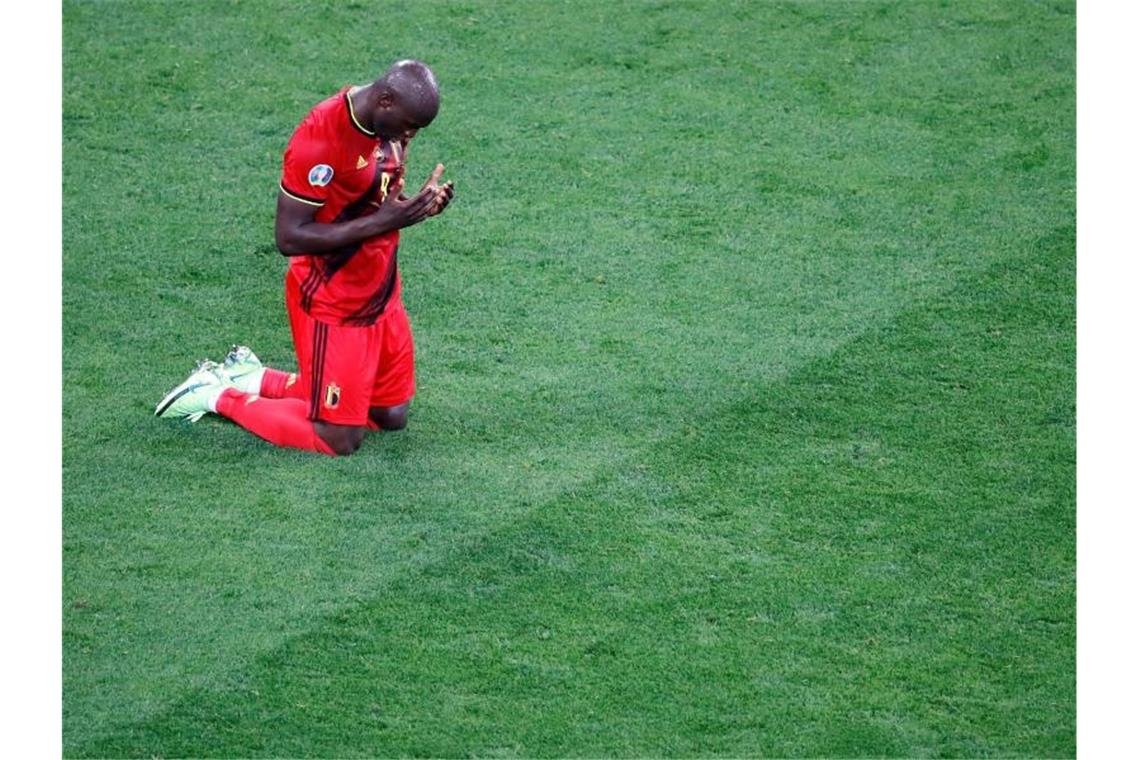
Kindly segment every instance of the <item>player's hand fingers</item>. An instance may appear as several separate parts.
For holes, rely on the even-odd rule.
[[[449,187],[445,189],[441,188],[434,204],[433,205],[431,215],[434,216],[440,214],[448,206],[451,201],[453,196],[451,188]]]
[[[440,162],[435,168],[423,187],[425,189],[431,187],[436,186],[444,170],[444,165]]]
[[[416,224],[423,221],[433,215],[433,206],[429,204],[419,209],[412,218],[412,224]]]
[[[435,200],[435,192],[429,188],[428,190],[420,192],[405,204],[405,212],[409,218],[418,221],[425,217],[430,210]]]
[[[435,186],[429,186],[422,189],[415,198],[422,199],[430,205],[438,195],[439,191],[439,188]]]
[[[434,196],[436,189],[425,187],[414,195],[404,199],[405,206],[409,208],[413,208],[413,204],[417,205],[424,202],[426,200],[430,201]]]
[[[438,212],[449,203],[453,196],[453,186],[450,182],[436,189],[436,195],[435,206]]]

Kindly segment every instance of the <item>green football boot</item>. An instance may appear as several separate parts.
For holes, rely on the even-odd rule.
[[[249,347],[234,345],[224,359],[219,371],[222,381],[246,393],[255,394],[259,392],[264,369],[262,363]]]
[[[212,411],[212,407],[217,398],[226,387],[221,377],[221,365],[211,361],[203,361],[186,380],[171,391],[156,406],[155,415],[164,418],[182,418],[195,422],[208,412]]]

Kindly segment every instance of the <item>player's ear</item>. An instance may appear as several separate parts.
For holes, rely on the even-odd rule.
[[[380,107],[391,108],[395,101],[393,93],[388,90],[382,90],[378,98],[377,102]]]

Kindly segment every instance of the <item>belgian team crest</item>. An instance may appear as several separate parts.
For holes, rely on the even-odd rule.
[[[329,409],[335,409],[339,404],[341,389],[334,383],[330,383],[326,388],[324,400],[324,406]]]
[[[315,187],[320,187],[328,185],[332,180],[334,173],[332,167],[327,164],[319,164],[312,167],[308,175],[308,180],[311,185]]]

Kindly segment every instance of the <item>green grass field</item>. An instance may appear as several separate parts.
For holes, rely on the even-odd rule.
[[[1073,2],[259,2],[75,2],[63,2],[63,743],[65,756],[936,756],[1075,756],[1075,10]],[[199,360],[245,342],[271,365],[294,368],[272,226],[281,153],[292,128],[312,105],[344,84],[366,82],[399,56],[428,60],[443,85],[443,112],[412,146],[410,184],[444,161],[458,197],[447,213],[403,234],[404,297],[416,332],[418,393],[406,432],[370,436],[357,456],[335,459],[275,448],[216,417],[191,426],[153,418],[153,404]]]

